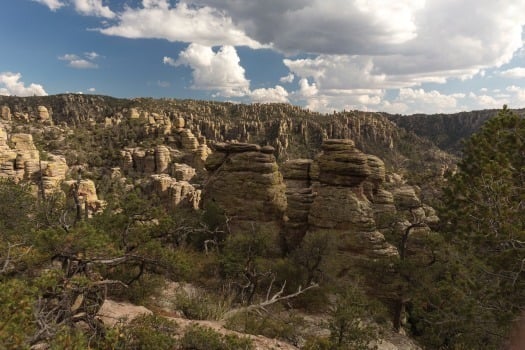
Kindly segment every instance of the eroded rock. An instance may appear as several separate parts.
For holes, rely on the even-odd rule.
[[[215,146],[215,151],[207,160],[206,167],[210,174],[209,179],[204,188],[204,198],[205,204],[211,202],[223,209],[226,215],[230,218],[233,229],[246,225],[250,228],[251,223],[263,223],[267,227],[272,226],[275,232],[280,232],[279,228],[282,221],[286,205],[285,186],[274,155],[269,153],[263,153],[258,145],[235,143],[221,144]]]

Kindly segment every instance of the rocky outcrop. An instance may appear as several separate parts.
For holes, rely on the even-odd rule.
[[[39,121],[41,122],[45,122],[49,123],[52,121],[51,116],[46,106],[38,106],[37,109],[37,116]]]
[[[9,121],[11,120],[11,112],[9,107],[4,105],[5,106],[0,106],[0,118],[4,120]]]
[[[254,144],[238,143],[219,143],[214,145],[214,153],[207,159],[206,168],[209,172],[210,176],[204,188],[204,206],[211,203],[220,207],[229,219],[232,231],[252,229],[252,224],[264,224],[264,228],[274,232],[279,232],[286,205],[285,186],[274,155],[274,149],[268,146],[262,147]]]
[[[369,157],[356,148],[352,140],[326,140],[322,146],[323,153],[318,157],[317,162],[319,166],[319,185],[315,187],[316,196],[311,206],[308,219],[310,227],[308,232],[323,230],[337,236],[337,243],[340,250],[356,255],[371,257],[388,256],[397,254],[397,250],[385,241],[384,236],[377,229],[374,217],[373,203],[366,197],[364,189],[365,180],[380,181],[378,166],[371,166],[368,162]],[[372,169],[376,169],[373,173]]]
[[[57,190],[60,184],[66,177],[68,169],[65,158],[61,156],[49,154],[45,160],[41,160],[39,152],[34,144],[33,139],[31,134],[15,133],[8,136],[4,125],[0,124],[0,177],[9,178],[17,181],[24,180],[31,181],[36,184],[38,188],[46,194],[50,194]]]
[[[287,206],[285,214],[286,216],[284,224],[284,238],[288,248],[296,247],[300,242],[308,229],[308,218],[311,206],[314,200],[314,194],[312,188],[312,183],[311,170],[313,161],[309,159],[298,159],[288,161],[283,164],[281,170],[286,186],[286,190]]]
[[[164,145],[159,145],[154,148],[146,149],[138,147],[136,148],[126,148],[121,151],[121,168],[125,173],[132,171],[139,174],[143,174],[147,175],[156,173],[159,174],[169,172],[172,161],[181,159],[184,155],[179,151]]]
[[[78,196],[79,201],[81,205],[82,211],[84,213],[90,218],[93,214],[101,212],[106,206],[106,202],[98,198],[96,190],[95,184],[92,180],[88,179],[83,179],[79,181],[74,180],[64,181],[64,193],[71,193],[72,191],[76,191]]]
[[[49,159],[45,161],[41,161],[42,173],[41,179],[42,183],[43,189],[46,195],[50,195],[51,194],[59,189],[60,185],[65,179],[69,168],[64,157],[55,155],[49,155]]]
[[[190,181],[196,174],[196,170],[190,166],[186,164],[180,163],[173,163],[170,171],[170,175],[174,177],[176,180],[181,181]]]
[[[199,208],[201,197],[201,190],[196,189],[195,187],[188,182],[175,179],[166,174],[156,174],[150,176],[151,193],[153,193],[161,199],[168,209],[173,210],[179,207],[187,207],[195,209]]]

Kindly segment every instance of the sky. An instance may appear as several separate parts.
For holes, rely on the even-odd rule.
[[[379,111],[404,114],[423,113],[445,113],[501,107],[505,104],[512,108],[525,108],[525,0],[178,0],[2,0],[0,7],[0,95],[30,96],[69,93],[99,94],[125,98],[144,97],[215,100],[247,103],[285,102],[322,112],[346,110]]]

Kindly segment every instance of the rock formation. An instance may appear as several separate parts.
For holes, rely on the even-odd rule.
[[[83,179],[79,182],[75,180],[64,181],[64,193],[71,193],[71,191],[76,191],[79,198],[80,203],[82,207],[82,212],[86,214],[89,218],[94,214],[99,212],[103,210],[106,205],[105,201],[99,199],[97,195],[95,184],[92,180],[88,179]]]
[[[370,166],[368,156],[355,148],[353,141],[348,139],[340,140],[329,139],[324,141],[322,147],[323,152],[317,159],[319,166],[319,185],[314,189],[316,196],[311,206],[308,219],[310,227],[309,232],[323,230],[337,236],[338,248],[342,251],[349,252],[353,255],[362,255],[370,257],[388,256],[397,254],[396,249],[385,241],[384,236],[377,229],[374,217],[373,203],[365,196],[364,184],[366,180],[379,181],[377,167]],[[370,162],[374,163],[375,159]],[[376,171],[372,171],[376,167]]]
[[[287,201],[286,216],[284,224],[284,236],[288,249],[297,246],[300,242],[308,229],[308,218],[311,206],[314,199],[314,194],[312,188],[312,177],[311,172],[313,161],[309,159],[299,159],[287,161],[283,164],[281,169],[286,185],[286,195]]]
[[[11,120],[11,112],[9,107],[4,105],[5,106],[0,106],[0,118],[7,121]]]
[[[43,188],[46,195],[52,194],[54,192],[59,189],[60,183],[65,180],[68,170],[68,166],[64,157],[55,155],[50,155],[48,160],[44,161],[41,161],[41,169],[42,175],[41,179]]]
[[[262,147],[254,144],[238,143],[216,143],[214,147],[214,151],[208,158],[206,162],[206,168],[209,172],[210,176],[204,188],[204,207],[212,202],[221,208],[230,221],[230,227],[233,232],[241,230],[248,232],[252,230],[252,224],[264,224],[264,228],[274,232],[280,232],[280,227],[286,206],[285,186],[273,153],[274,149],[268,146]]]
[[[164,203],[168,209],[173,210],[179,207],[187,207],[195,209],[199,208],[201,197],[201,190],[197,189],[187,181],[181,181],[171,177],[166,174],[155,174],[150,176],[151,184],[151,192],[157,195]]]
[[[38,106],[37,109],[38,114],[37,117],[40,122],[46,122],[50,123],[52,120],[51,121],[51,116],[48,110],[45,106]]]
[[[153,148],[145,149],[140,147],[132,148],[126,148],[121,151],[121,167],[124,172],[134,171],[138,174],[145,174],[147,175],[157,173],[157,174],[168,173],[172,160],[180,160],[183,156],[182,152],[164,145],[160,145]]]

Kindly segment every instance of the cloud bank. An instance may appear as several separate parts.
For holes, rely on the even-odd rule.
[[[445,111],[467,108],[474,103],[484,106],[500,103],[504,98],[485,93],[461,96],[425,87],[425,84],[444,84],[451,81],[463,81],[483,76],[487,70],[495,70],[498,77],[508,79],[521,79],[525,77],[525,68],[504,66],[523,52],[522,30],[525,23],[525,1],[502,2],[490,0],[351,0],[272,0],[262,1],[240,0],[145,0],[127,3],[120,11],[110,9],[111,2],[99,0],[35,0],[55,10],[69,3],[80,14],[104,18],[107,22],[98,30],[101,34],[128,38],[159,39],[190,44],[175,58],[165,57],[163,62],[177,67],[184,66],[191,68],[193,89],[212,91],[218,96],[250,98],[254,101],[300,101],[310,108],[325,111],[354,108],[396,111],[430,110]],[[252,49],[269,48],[283,56],[282,64],[289,71],[276,83],[297,84],[293,92],[279,85],[252,90],[236,50],[241,45]],[[93,58],[81,57],[68,63],[74,68],[94,68]]]

